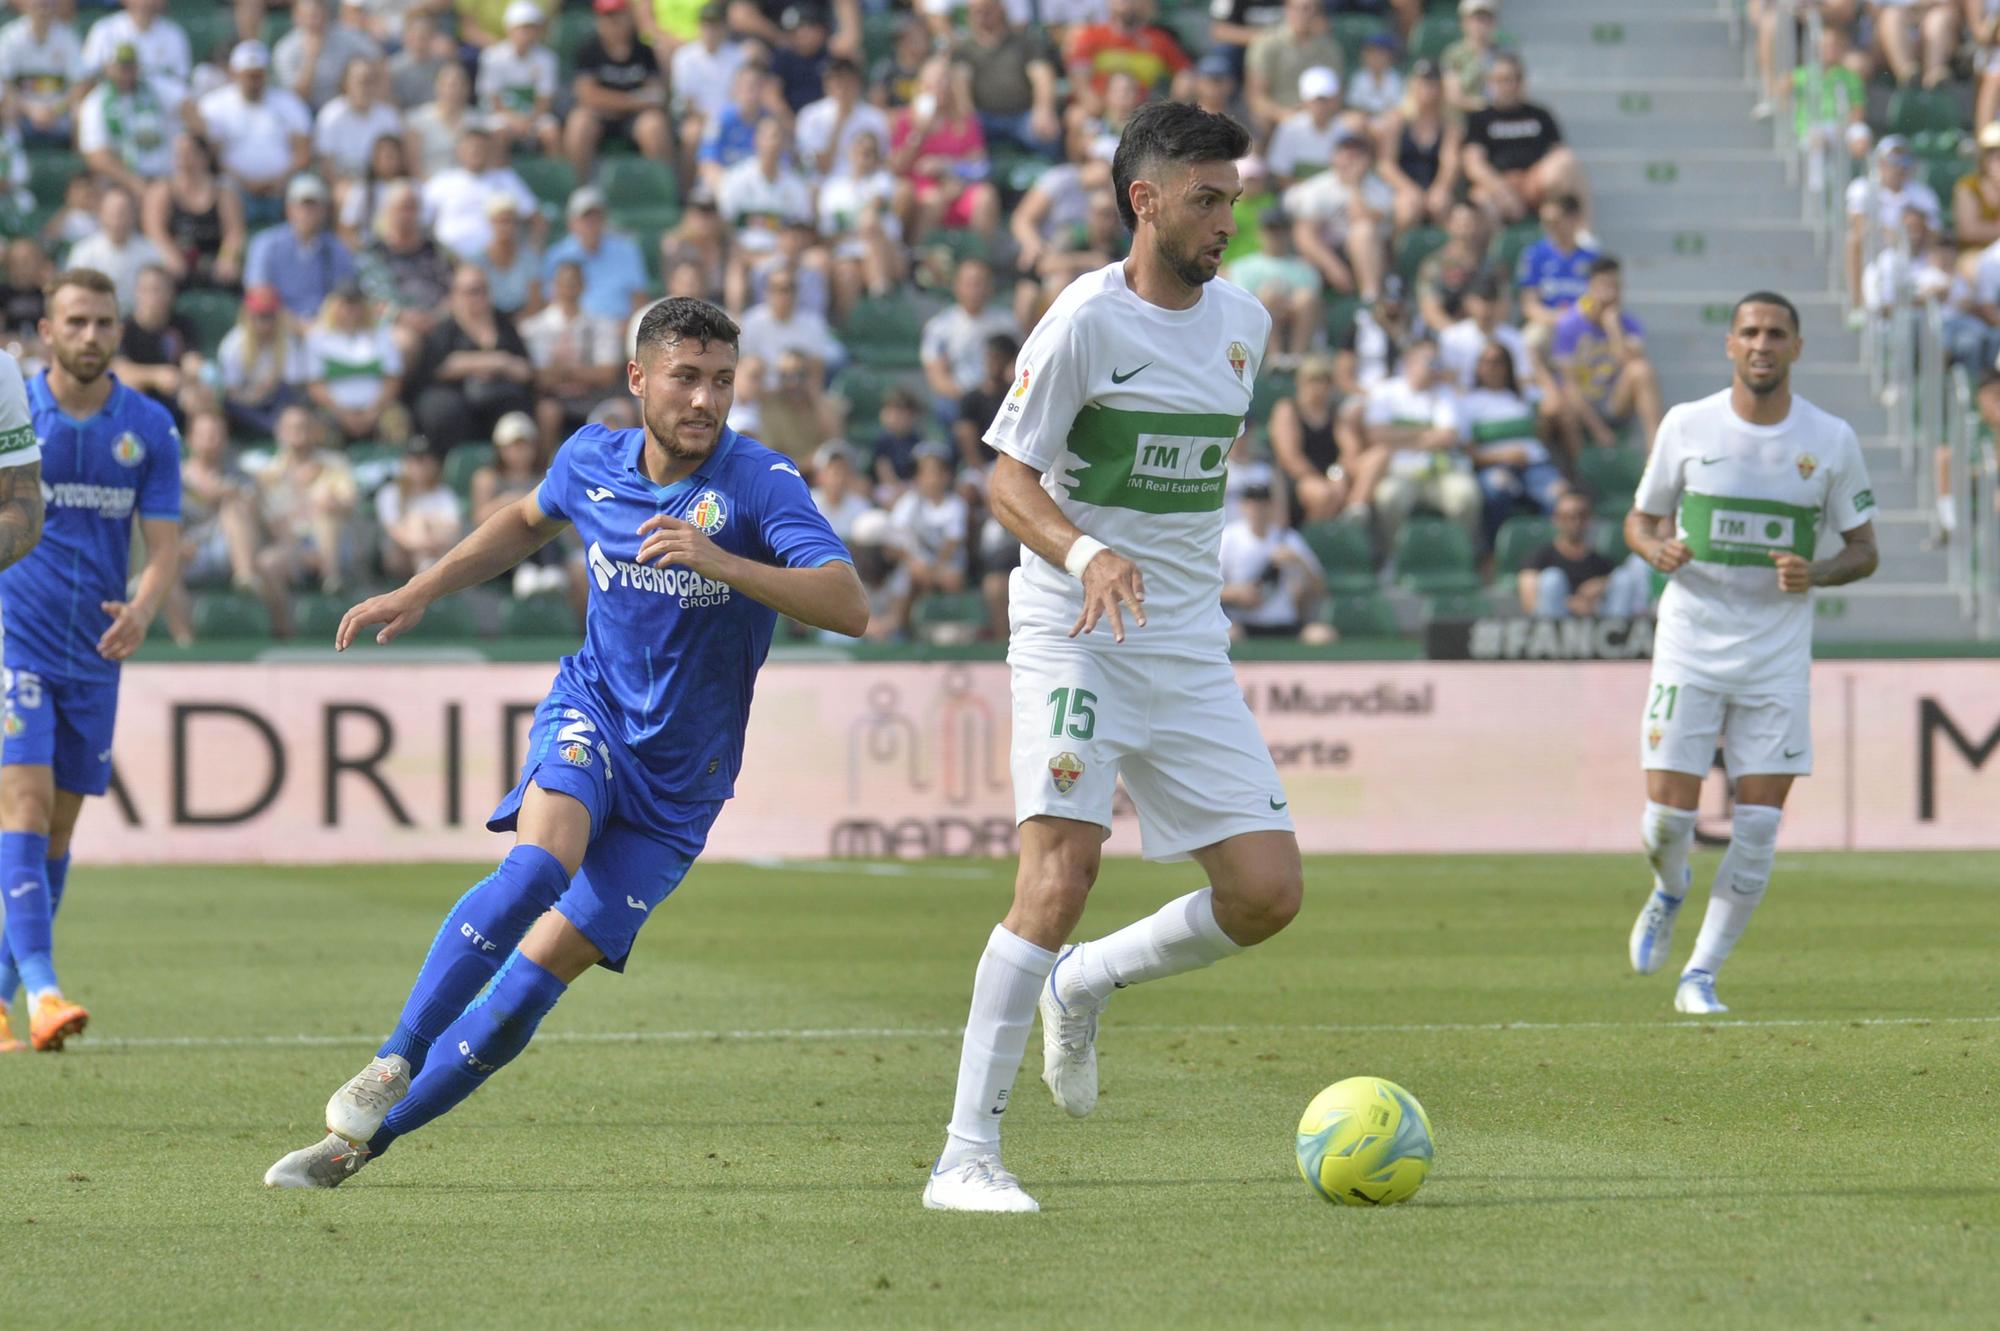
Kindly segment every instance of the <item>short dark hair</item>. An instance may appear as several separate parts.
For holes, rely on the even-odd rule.
[[[987,352],[997,353],[1010,361],[1017,357],[1020,349],[1020,342],[1010,334],[996,333],[988,337],[985,344]]]
[[[1512,66],[1517,76],[1525,78],[1526,73],[1524,60],[1517,52],[1503,50],[1496,53],[1492,62],[1493,67],[1503,63]]]
[[[643,355],[648,348],[670,349],[686,339],[703,343],[720,342],[736,349],[740,335],[739,327],[722,309],[705,300],[689,297],[668,297],[657,302],[642,316],[636,338],[637,350]]]
[[[1757,290],[1744,296],[1732,307],[1729,327],[1733,330],[1742,309],[1749,304],[1764,304],[1776,306],[1787,312],[1794,335],[1800,331],[1800,317],[1796,306],[1784,295],[1768,290]]]
[[[1546,202],[1556,208],[1558,212],[1567,217],[1579,217],[1583,210],[1582,200],[1576,195],[1568,193],[1551,196]]]
[[[99,294],[116,297],[117,290],[112,278],[98,270],[86,268],[71,268],[59,272],[49,279],[44,288],[44,297],[51,301],[63,288],[74,287]]]
[[[1593,278],[1603,274],[1617,274],[1622,272],[1622,263],[1616,258],[1609,255],[1601,255],[1591,261],[1587,269],[1587,277]]]
[[[1137,217],[1129,198],[1133,182],[1157,172],[1162,165],[1239,160],[1250,153],[1251,139],[1247,130],[1232,118],[1186,103],[1166,101],[1145,104],[1130,117],[1120,138],[1112,163],[1113,192],[1120,217],[1128,232],[1136,232]]]

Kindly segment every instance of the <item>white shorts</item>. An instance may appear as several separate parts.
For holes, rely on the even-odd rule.
[[[1273,762],[1227,659],[1174,658],[1016,636],[1009,649],[1013,714],[1011,756],[1017,823],[1041,815],[1095,823],[1109,835],[1116,783],[1121,777],[1140,817],[1143,856],[1152,860],[1186,860],[1190,852],[1250,831],[1293,830],[1288,803]]]
[[[1703,775],[1710,770],[1720,742],[1725,768],[1731,780],[1746,775],[1810,775],[1812,765],[1809,694],[1803,690],[1789,693],[1727,693],[1692,684],[1677,683],[1655,674],[1650,682],[1641,721],[1642,768]]]

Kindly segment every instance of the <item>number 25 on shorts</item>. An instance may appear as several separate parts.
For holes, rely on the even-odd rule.
[[[1081,688],[1058,687],[1051,692],[1048,699],[1052,713],[1050,737],[1061,737],[1065,735],[1078,740],[1089,741],[1094,735],[1096,694]]]

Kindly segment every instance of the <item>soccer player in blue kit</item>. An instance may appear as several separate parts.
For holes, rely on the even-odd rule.
[[[642,316],[627,387],[641,402],[642,429],[615,431],[588,425],[562,445],[538,489],[492,517],[427,572],[348,611],[336,635],[341,650],[372,624],[384,643],[414,626],[434,600],[498,576],[573,524],[584,546],[592,581],[583,649],[564,660],[536,717],[521,779],[487,824],[517,838],[507,857],[447,913],[394,1030],[371,1063],[328,1101],[326,1137],[277,1161],[264,1176],[267,1187],[334,1188],[395,1141],[456,1106],[522,1050],[567,987],[594,964],[621,971],[641,925],[685,876],[734,785],[754,682],[779,615],[856,637],[867,627],[868,601],[845,548],[817,510],[799,473],[784,456],[724,426],[733,399],[739,329],[721,310],[699,299],[668,298]]]
[[[66,884],[72,836],[85,798],[107,791],[122,661],[140,646],[177,572],[181,495],[179,434],[167,409],[107,372],[122,334],[114,283],[96,270],[74,268],[51,281],[40,331],[54,362],[26,385],[31,419],[41,444],[41,485],[46,508],[44,537],[32,553],[0,574],[0,600],[5,616],[6,713],[0,751],[0,890],[6,891],[6,948],[0,951],[0,1005],[22,984],[29,995],[30,1043],[37,1052],[55,1052],[85,1028],[90,1014],[61,993],[52,959],[52,920]],[[134,513],[144,541],[146,562],[128,598]]]

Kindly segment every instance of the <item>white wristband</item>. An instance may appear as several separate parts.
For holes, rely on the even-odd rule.
[[[1087,566],[1096,555],[1107,548],[1104,543],[1086,534],[1079,536],[1072,544],[1066,556],[1065,567],[1071,576],[1081,581]]]

